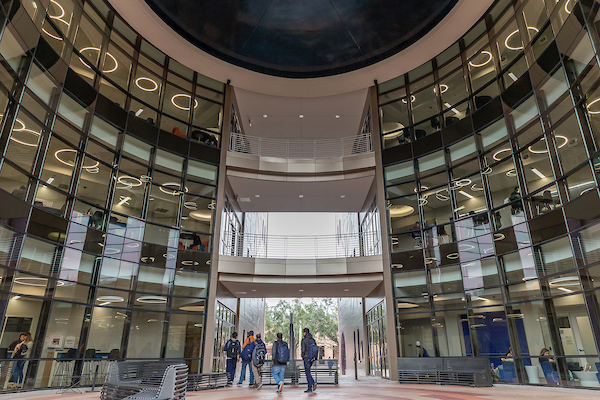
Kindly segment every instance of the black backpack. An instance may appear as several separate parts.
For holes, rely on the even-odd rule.
[[[227,358],[233,359],[237,358],[238,354],[238,348],[239,350],[238,344],[238,340],[230,339],[228,339],[230,340],[226,343],[225,348]]]

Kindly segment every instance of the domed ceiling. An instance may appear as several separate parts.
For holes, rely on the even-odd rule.
[[[215,2],[192,0],[145,0],[154,11],[179,34],[202,50],[229,63],[261,73],[290,78],[310,78],[328,76],[347,72],[373,64],[397,53],[417,41],[445,17],[459,0],[236,0],[224,0]]]

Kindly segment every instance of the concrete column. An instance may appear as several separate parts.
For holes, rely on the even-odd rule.
[[[209,294],[205,310],[206,316],[204,335],[203,357],[202,372],[207,373],[212,371],[212,359],[214,355],[215,321],[216,300],[218,284],[218,265],[219,257],[221,217],[225,202],[226,170],[226,160],[231,129],[232,107],[234,103],[232,86],[226,85],[223,114],[223,124],[221,140],[221,150],[215,213],[213,223],[213,243],[210,273]]]
[[[395,316],[395,305],[391,270],[388,227],[386,205],[384,172],[382,162],[382,151],[380,135],[379,116],[377,90],[373,85],[369,90],[369,98],[371,113],[371,131],[376,164],[375,167],[375,176],[377,204],[380,214],[380,226],[381,234],[384,286],[386,314],[386,326],[387,348],[388,365],[390,373],[390,379],[394,381],[398,380],[398,358],[396,327]]]

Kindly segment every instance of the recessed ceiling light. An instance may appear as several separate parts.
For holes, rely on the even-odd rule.
[[[351,290],[349,289],[344,289],[345,292],[349,292]]]
[[[340,118],[340,115],[335,115],[335,118],[338,119]]]
[[[257,194],[256,193],[255,198],[260,198],[260,196],[261,195]]]
[[[346,195],[342,195],[339,197],[344,198],[346,197]]]
[[[303,292],[304,290],[303,289],[299,289],[299,292]]]
[[[304,116],[305,115],[301,114],[300,113],[299,118],[304,118]]]
[[[256,292],[257,290],[256,289],[252,289],[252,292]]]
[[[301,193],[301,195],[299,195],[299,198],[303,198],[304,197]]]
[[[267,118],[269,116],[267,114],[263,114],[263,118]]]

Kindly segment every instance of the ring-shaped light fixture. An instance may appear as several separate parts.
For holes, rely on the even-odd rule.
[[[449,86],[445,84],[440,84],[441,94],[445,93],[449,88]],[[435,86],[433,89],[434,94],[435,93],[437,93],[437,89]]]
[[[106,73],[110,73],[116,71],[118,68],[118,62],[116,58],[111,54],[108,51],[105,55],[111,58],[115,64],[114,68],[113,68],[109,70],[104,70],[101,72]],[[100,48],[94,47],[85,47],[81,49],[80,48],[79,52],[82,53],[87,50],[92,50],[100,52]],[[82,64],[91,69],[91,68],[80,56],[79,58]]]
[[[505,47],[510,50],[516,51],[524,49],[524,46],[517,47],[513,47],[508,44],[509,41],[512,36],[519,32],[519,29],[516,30],[510,34],[509,34],[505,40]],[[528,25],[527,29],[528,31],[530,30],[534,30],[537,34],[539,31],[539,29],[535,27],[529,27]]]
[[[561,277],[555,278],[549,281],[549,285],[552,286],[558,285],[563,286],[578,286],[579,284],[579,278],[576,276],[568,276],[564,277]]]
[[[427,198],[419,198],[418,201],[418,205],[420,206],[424,206],[428,204],[428,202]]]
[[[416,99],[417,98],[413,95],[411,95],[411,103],[415,101]],[[407,100],[405,99],[407,98],[402,98],[402,102],[405,104],[408,104]]]
[[[145,263],[151,262],[151,263],[155,261],[155,257],[150,256],[148,257],[141,257],[141,259],[140,260]]]
[[[491,247],[486,249],[482,252],[485,254],[489,254],[489,253],[494,251],[494,249],[495,248]]]
[[[144,91],[148,92],[152,92],[157,90],[158,88],[158,83],[152,79],[150,78],[144,77],[140,77],[136,79],[135,83],[138,88]],[[151,82],[154,86],[153,88],[149,88],[143,87],[140,83],[140,81],[147,82],[145,81]]]
[[[61,12],[61,15],[55,16],[51,16],[49,13],[47,14],[49,18],[54,19],[62,19],[65,15],[66,14],[64,8],[55,0],[50,0],[50,2],[59,8]]]
[[[48,279],[47,278],[35,277],[18,277],[14,279],[15,283],[28,286],[41,287],[46,287],[48,283]],[[62,281],[57,281],[57,286],[62,286],[66,283]]]
[[[117,182],[123,185],[127,188],[138,187],[142,185],[142,181],[139,179],[135,177],[127,175],[123,175],[119,177],[118,176]],[[127,180],[132,180],[130,181],[125,181]]]
[[[469,65],[476,68],[478,67],[482,67],[486,65],[492,61],[493,57],[492,53],[486,50],[482,51],[478,54],[487,54],[488,56],[488,60],[483,63],[476,64],[471,61],[469,61]]]
[[[185,94],[175,94],[177,95],[173,95],[171,99],[171,103],[176,107],[180,109],[185,111],[189,111],[190,109],[190,107],[183,107],[179,105],[175,102],[175,99],[181,97],[189,98],[191,102],[191,95]],[[194,100],[194,109],[198,107],[199,104],[197,100],[195,98]]]
[[[164,253],[163,256],[166,259],[173,259],[177,257],[174,254],[170,253]]]
[[[429,187],[422,185],[421,186],[421,191],[424,191],[429,189]],[[413,191],[415,193],[417,193],[417,188],[414,188]]]
[[[20,144],[23,145],[31,147],[36,147],[38,146],[38,142],[35,143],[27,142],[17,139],[12,135],[12,133],[10,139],[15,142]],[[24,128],[22,128],[18,130],[13,129],[13,132],[26,132],[34,135],[41,136],[41,132],[37,132],[23,127]]]
[[[487,175],[493,172],[493,168],[488,166],[485,170],[481,171],[482,176],[483,175]]]
[[[72,167],[76,164],[73,162],[71,163],[64,160],[59,157],[59,154],[64,153],[72,153],[70,152],[77,154],[77,150],[73,149],[60,149],[55,152],[54,155],[57,160],[63,164]],[[99,166],[100,164],[97,160],[96,163],[92,165],[88,166],[84,166],[81,168],[87,169],[93,169]]]
[[[555,135],[555,138],[559,138],[563,140],[563,143],[558,146],[559,149],[565,146],[569,142],[568,138],[562,135]],[[532,149],[533,145],[532,145],[528,147],[528,149],[531,153],[538,154],[543,154],[548,152],[548,150],[536,150]],[[544,141],[545,141],[545,138],[541,138],[539,142]]]
[[[187,209],[193,210],[197,210],[198,207],[196,202],[191,201],[187,201],[185,202],[184,202],[183,206]]]
[[[497,161],[500,161],[502,158],[497,155],[504,153],[505,152],[512,152],[512,149],[508,148],[504,148],[499,150],[493,154],[493,159]]]
[[[459,258],[459,253],[455,252],[453,253],[448,253],[446,257],[451,260],[454,260]]]
[[[102,302],[124,302],[125,299],[123,297],[119,296],[112,296],[109,295],[105,296],[99,296],[97,299],[97,301]]]
[[[564,9],[567,14],[571,14],[572,13],[572,9],[570,10],[569,11],[568,6],[571,1],[572,0],[568,0],[565,2]]]
[[[474,183],[471,188],[472,191],[482,191],[484,190],[483,187],[476,187],[476,183]]]
[[[42,32],[46,34],[48,36],[54,39],[59,41],[63,41],[63,38],[59,36],[56,36],[50,33],[44,28],[42,28]],[[50,18],[63,23],[68,27],[70,27],[70,23],[67,22],[60,18],[58,18],[48,17]]]
[[[504,174],[508,177],[516,177],[517,175],[516,170],[514,169],[512,169],[508,171]]]
[[[200,264],[196,261],[190,260],[184,260],[180,262],[182,263],[180,264],[187,266],[196,266]]]
[[[22,125],[21,128],[13,128],[13,131],[20,131],[25,129],[26,127],[25,123],[21,120],[17,118],[15,121],[16,122]],[[3,118],[4,116],[4,114],[0,114],[0,118]]]
[[[465,243],[461,243],[463,244],[459,244],[458,247],[459,251],[467,251],[475,249],[475,246],[471,244]],[[462,249],[460,248],[463,247]]]
[[[159,190],[164,193],[169,195],[178,196],[176,195],[181,195],[180,184],[173,182],[167,182],[169,183],[165,183],[160,186],[159,185]],[[171,190],[164,189],[167,187],[173,187],[177,189],[169,191]],[[185,187],[185,193],[189,193],[189,188]]]
[[[453,183],[452,190],[458,189],[469,185],[472,183],[472,180],[468,178],[463,178]]]
[[[108,247],[104,249],[104,254],[107,255],[113,255],[121,253],[121,250],[117,248],[108,248]]]
[[[586,107],[589,114],[600,114],[600,110],[598,111],[591,111],[589,108],[594,104],[598,102],[600,102],[600,97],[587,104]]]
[[[451,196],[443,194],[444,191],[448,192],[448,190],[446,187],[435,192],[436,199],[440,201],[447,201],[451,198],[449,197]]]
[[[498,241],[502,240],[506,238],[504,234],[500,233],[495,233],[494,235],[494,239],[492,240],[497,241]]]
[[[163,304],[167,303],[167,298],[163,296],[143,296],[136,299],[139,303],[156,304]]]

